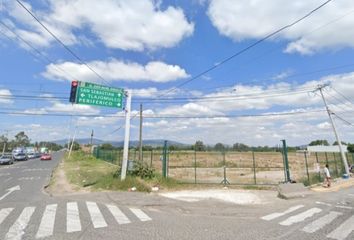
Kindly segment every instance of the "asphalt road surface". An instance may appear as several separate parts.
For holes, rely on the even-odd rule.
[[[12,240],[29,239],[156,239],[204,239],[270,239],[302,240],[323,239],[354,240],[354,188],[346,189],[339,192],[315,194],[304,199],[284,200],[273,198],[263,204],[242,206],[214,200],[206,200],[198,202],[184,202],[165,198],[155,194],[147,194],[131,192],[115,192],[91,193],[57,197],[51,197],[43,191],[44,186],[48,183],[51,173],[64,153],[53,153],[53,161],[42,161],[35,159],[8,166],[0,166],[0,239]]]

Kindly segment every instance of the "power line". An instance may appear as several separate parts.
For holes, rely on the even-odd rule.
[[[237,118],[260,117],[268,117],[281,116],[296,115],[314,113],[325,112],[325,110],[313,110],[311,111],[298,111],[288,112],[272,113],[254,114],[232,115],[203,115],[197,116],[175,115],[142,115],[148,119],[199,119],[222,118]],[[125,116],[113,115],[88,114],[76,114],[54,113],[43,113],[12,111],[13,112],[7,111],[0,111],[0,114],[7,115],[14,115],[35,116],[33,115],[40,116],[66,117],[95,117],[118,118],[125,118]]]
[[[331,87],[331,88],[345,99],[349,102],[349,103],[354,104],[351,99],[350,99],[340,92],[335,88],[332,86]]]
[[[256,92],[248,94],[238,95],[223,95],[213,96],[191,97],[182,97],[160,98],[138,98],[133,101],[136,103],[172,103],[184,101],[193,102],[199,102],[222,101],[233,101],[237,100],[240,101],[253,99],[266,98],[280,97],[305,93],[307,93],[313,90],[313,88],[298,88],[300,89],[293,90],[289,89],[272,91]],[[0,94],[0,99],[7,99],[30,100],[67,100],[67,97],[54,96],[38,95],[27,95],[13,94],[15,95]]]
[[[53,63],[55,62],[41,52],[31,44],[27,41],[24,39],[18,34],[3,22],[1,21],[0,20],[0,24],[6,28],[9,31],[17,37],[15,38],[17,38],[24,43],[39,55],[49,63]],[[72,75],[67,72],[66,71],[55,64],[53,66],[58,70],[64,73],[72,78],[74,78]],[[39,57],[30,52],[35,58],[40,59]],[[76,78],[75,78],[75,79],[80,80]],[[5,34],[4,34],[5,36],[7,35]]]
[[[352,126],[354,127],[354,124],[346,120],[342,117],[337,114],[333,113],[336,117],[347,124],[347,125]]]
[[[261,43],[277,34],[282,31],[291,27],[295,25],[311,15],[318,10],[326,5],[333,0],[328,0],[322,4],[311,11],[302,17],[295,21],[271,33],[267,35],[261,39],[237,52],[229,57],[221,61],[213,66],[191,78],[185,81],[173,88],[168,92],[166,94],[179,88],[195,80],[219,67],[229,61]]]
[[[18,0],[15,1],[32,16],[47,32],[58,42],[73,56],[82,64],[84,65],[92,72],[98,77],[105,83],[108,85],[109,85],[106,80],[91,67],[86,63],[75,53],[65,44],[53,33],[38,19],[35,15]]]

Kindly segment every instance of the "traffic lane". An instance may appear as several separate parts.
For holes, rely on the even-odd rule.
[[[38,159],[32,159],[22,163],[21,168],[14,168],[6,178],[1,178],[5,180],[1,185],[0,195],[5,194],[14,187],[19,186],[21,190],[17,190],[0,201],[0,203],[15,202],[19,203],[24,202],[31,202],[40,201],[47,196],[43,191],[44,186],[49,183],[52,172],[59,162],[63,154],[54,153],[52,160],[48,161],[42,161]]]

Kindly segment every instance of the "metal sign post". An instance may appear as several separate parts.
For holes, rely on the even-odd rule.
[[[126,98],[127,96],[126,102],[126,106],[125,110],[126,114],[125,125],[125,136],[124,143],[123,156],[121,172],[121,178],[122,182],[124,179],[125,181],[127,168],[128,158],[129,145],[130,131],[130,125],[131,105],[131,93],[128,89],[126,92]]]

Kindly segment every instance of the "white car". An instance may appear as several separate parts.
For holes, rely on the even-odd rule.
[[[5,154],[1,156],[0,157],[0,164],[13,164],[14,162],[14,161],[11,154]]]

